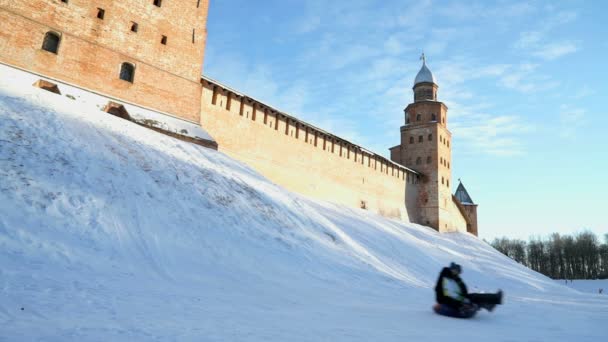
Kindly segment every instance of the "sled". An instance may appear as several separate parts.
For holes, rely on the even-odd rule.
[[[459,318],[473,318],[479,309],[479,307],[475,304],[457,309],[451,307],[447,305],[441,304],[436,303],[433,307],[433,309],[437,314],[450,317]]]

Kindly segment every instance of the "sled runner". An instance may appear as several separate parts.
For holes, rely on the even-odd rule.
[[[479,307],[475,304],[463,306],[462,308],[458,309],[449,306],[444,304],[440,304],[436,303],[433,307],[433,309],[437,314],[450,317],[459,318],[473,318],[479,309]]]

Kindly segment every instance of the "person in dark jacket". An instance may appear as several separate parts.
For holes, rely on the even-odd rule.
[[[491,293],[469,293],[466,286],[460,277],[462,270],[461,266],[453,262],[447,267],[443,268],[439,276],[435,289],[437,302],[451,307],[458,310],[466,307],[475,306],[487,309],[488,311],[492,311],[496,305],[502,304],[502,290],[495,294]]]

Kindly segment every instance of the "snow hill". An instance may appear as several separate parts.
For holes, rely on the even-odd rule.
[[[106,114],[88,105],[0,76],[0,341],[483,341],[599,341],[608,338],[608,297],[575,291],[511,261],[480,240],[468,234],[439,234],[429,228],[386,219],[371,213],[306,199],[276,186],[246,166],[218,152],[182,142]],[[481,312],[471,321],[436,316],[432,311],[436,275],[450,260],[463,264],[463,277],[472,291],[504,289],[506,303],[492,313]]]

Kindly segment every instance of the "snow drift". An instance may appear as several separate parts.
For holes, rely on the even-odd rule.
[[[607,337],[608,297],[579,293],[519,265],[469,234],[440,234],[426,227],[389,220],[368,212],[310,200],[285,191],[242,164],[220,153],[174,139],[101,112],[97,108],[0,77],[0,340],[113,341],[129,340],[224,341],[444,341],[455,336],[457,341],[516,340],[547,341],[596,340]],[[463,278],[472,291],[504,289],[507,303],[491,314],[482,312],[471,322],[438,317],[432,311],[434,282],[440,269],[452,260],[463,265]]]

